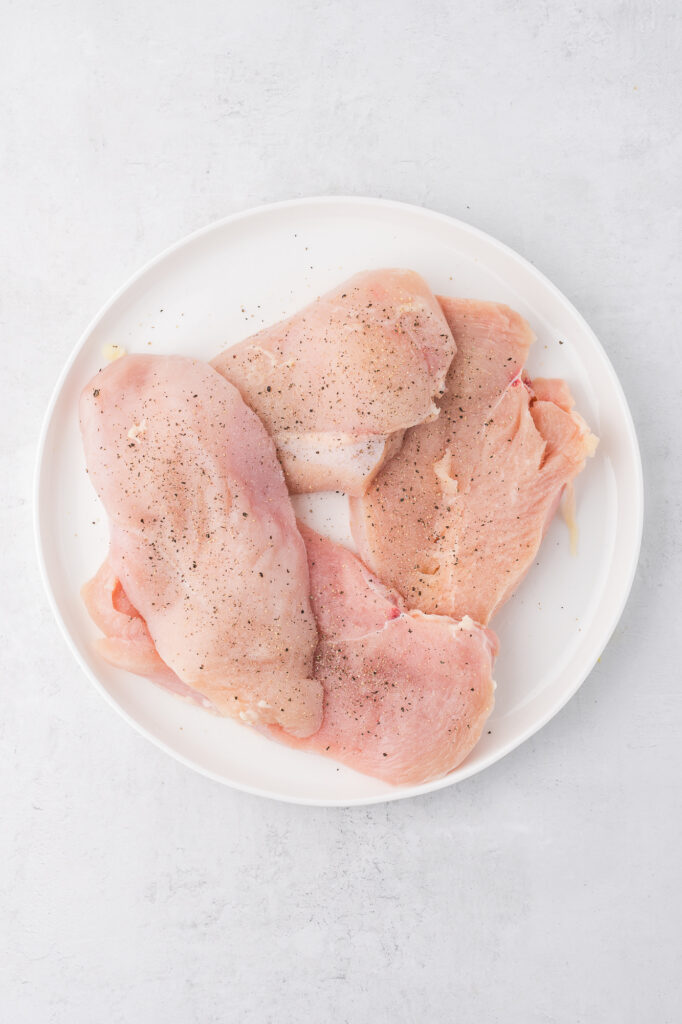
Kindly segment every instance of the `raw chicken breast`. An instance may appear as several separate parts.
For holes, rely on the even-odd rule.
[[[95,649],[110,664],[135,674],[146,677],[169,690],[206,708],[213,708],[211,702],[186,684],[162,661],[155,647],[145,621],[129,601],[107,558],[96,575],[82,587],[81,595],[92,620],[105,635],[95,640]]]
[[[491,673],[498,644],[493,633],[467,618],[458,623],[450,618],[406,611],[401,598],[384,587],[351,552],[299,524],[308,552],[312,601],[320,637],[315,660],[315,675],[325,687],[324,723],[316,734],[304,740],[293,740],[276,727],[267,729],[268,734],[300,749],[332,757],[359,771],[394,784],[417,784],[441,777],[459,765],[477,743],[493,705],[494,684]]]
[[[360,496],[384,462],[399,449],[405,429],[438,416],[433,397],[440,394],[456,347],[438,302],[422,278],[413,271],[386,269],[358,274],[289,319],[268,328],[224,352],[213,361],[214,367],[237,387],[247,403],[259,415],[275,442],[291,493],[338,489]]]
[[[307,736],[318,729],[322,714],[322,686],[311,677],[317,634],[308,596],[309,584],[306,556],[273,444],[256,415],[243,403],[236,389],[206,364],[181,357],[125,356],[98,373],[81,395],[81,427],[89,475],[109,516],[111,529],[109,567],[85,595],[95,619],[112,639],[105,650],[118,665],[126,653],[134,671],[165,673],[145,648],[147,628],[161,662],[187,687],[204,698],[219,712],[252,723],[276,723],[297,736]],[[119,579],[129,605],[121,607],[113,578]],[[131,620],[127,631],[113,613],[119,612]],[[140,627],[130,605],[147,624]]]
[[[408,431],[401,450],[376,478],[366,496],[350,500],[352,532],[363,558],[380,577],[400,591],[410,607],[458,618],[466,614],[485,624],[511,594],[532,563],[564,487],[582,470],[586,457],[594,453],[596,442],[581,417],[573,412],[571,395],[564,381],[526,381],[520,376],[533,336],[527,323],[507,306],[471,300],[440,299],[457,347],[440,404],[440,418]]]
[[[266,735],[298,748],[337,759],[355,769],[394,784],[417,784],[443,775],[454,769],[476,745],[493,704],[492,664],[498,647],[494,634],[465,617],[460,623],[446,617],[407,611],[401,598],[381,584],[351,552],[299,524],[308,552],[312,601],[320,633],[315,662],[315,676],[324,687],[325,707],[322,728],[309,739],[296,739],[277,726],[259,726]],[[144,622],[127,598],[108,561],[83,591],[90,615],[107,636],[98,642],[98,650],[111,664],[149,678],[185,698],[215,710],[210,701],[186,685],[162,662]]]

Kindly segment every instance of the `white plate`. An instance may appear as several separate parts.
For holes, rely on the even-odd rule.
[[[231,216],[183,240],[146,266],[115,295],[86,330],[62,374],[47,412],[39,453],[36,482],[36,536],[41,569],[54,613],[80,665],[100,692],[136,728],[177,759],[215,779],[250,792],[299,803],[349,805],[396,799],[449,786],[491,765],[541,728],[571,697],[593,667],[621,615],[632,581],[640,547],[643,501],[641,465],[633,423],[617,377],[596,337],[567,299],[530,264],[498,241],[463,223],[424,209],[387,201],[333,197],[290,201]],[[576,484],[580,553],[571,556],[567,526],[556,516],[543,545],[536,566],[493,623],[501,642],[496,668],[497,704],[483,738],[467,761],[446,779],[418,787],[396,789],[323,758],[285,749],[232,721],[217,719],[176,699],[150,683],[106,665],[91,649],[96,632],[80,601],[79,588],[97,569],[107,550],[107,521],[86,476],[76,414],[79,391],[103,363],[102,346],[114,342],[133,352],[180,353],[206,358],[292,311],[360,269],[399,265],[420,271],[435,292],[506,302],[527,317],[538,337],[529,357],[530,374],[566,377],[582,413],[602,443]],[[297,513],[335,538],[349,542],[345,499],[329,495],[296,498]]]

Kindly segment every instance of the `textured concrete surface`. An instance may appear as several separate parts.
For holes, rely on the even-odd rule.
[[[2,684],[0,803],[0,1016],[9,1022],[86,1024],[220,1022],[495,1022],[533,1024],[674,1022],[682,1018],[680,983],[681,706],[679,625],[681,481],[678,430],[682,383],[679,354],[681,22],[677,3],[418,2],[112,3],[3,2],[0,305],[2,348]],[[546,272],[580,308],[606,345],[629,397],[641,438],[647,486],[647,523],[639,574],[622,623],[595,671],[569,706],[533,740],[482,776],[428,798],[365,810],[327,811],[279,805],[231,792],[192,774],[132,732],[98,697],[71,660],[42,595],[32,552],[30,490],[39,421],[59,370],[86,322],[120,282],[165,245],[217,217],[261,202],[314,193],[357,193],[402,199],[454,214],[502,238]]]

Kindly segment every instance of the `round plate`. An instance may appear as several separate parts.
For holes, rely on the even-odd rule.
[[[621,615],[632,581],[640,547],[643,499],[641,466],[633,422],[617,377],[594,333],[564,296],[530,264],[501,243],[470,226],[434,212],[389,201],[335,197],[297,200],[260,208],[226,218],[178,243],[142,269],[113,297],[86,330],[64,370],[47,411],[38,457],[35,511],[39,563],[54,613],[79,663],[98,690],[139,731],[182,762],[219,781],[250,792],[299,803],[345,805],[392,800],[449,786],[488,767],[537,731],[568,701],[593,667]],[[411,267],[422,274],[436,293],[506,302],[527,318],[537,335],[528,364],[531,375],[566,377],[581,412],[601,440],[597,453],[576,483],[579,553],[571,554],[568,529],[559,515],[550,526],[535,567],[492,624],[500,638],[495,709],[483,737],[469,758],[447,778],[418,787],[394,788],[324,758],[286,749],[233,721],[220,719],[186,704],[147,681],[110,667],[94,653],[92,642],[97,633],[79,598],[80,586],[96,571],[107,550],[107,522],[86,475],[77,422],[77,400],[82,387],[104,363],[103,346],[114,342],[130,352],[180,353],[208,359],[225,347],[282,318],[357,271],[380,266]],[[295,498],[298,514],[328,534],[351,545],[343,496],[315,495]]]

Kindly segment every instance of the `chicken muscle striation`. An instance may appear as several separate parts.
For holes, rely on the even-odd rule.
[[[351,499],[352,533],[364,560],[382,579],[399,590],[410,607],[458,618],[468,614],[484,624],[512,593],[532,563],[564,487],[582,470],[587,456],[592,454],[597,443],[580,416],[573,412],[571,395],[563,381],[524,380],[522,371],[533,336],[525,320],[505,305],[461,299],[440,299],[458,349],[448,374],[438,419],[408,431],[401,450],[379,474],[364,497]]]

